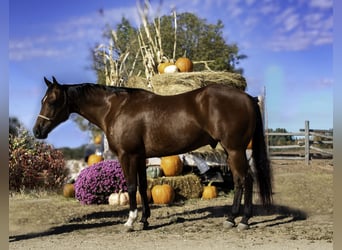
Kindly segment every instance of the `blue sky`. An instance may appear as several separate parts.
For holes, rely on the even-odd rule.
[[[247,92],[253,95],[260,95],[266,89],[267,127],[272,128],[285,128],[289,131],[297,131],[304,126],[304,121],[309,120],[312,128],[328,129],[333,127],[333,19],[332,0],[203,0],[181,0],[172,2],[163,1],[159,14],[169,14],[174,6],[179,14],[186,11],[192,12],[212,23],[216,23],[218,19],[222,20],[225,26],[223,34],[228,43],[237,43],[241,52],[249,57],[241,62],[248,85]],[[31,130],[40,108],[40,101],[46,89],[43,80],[43,76],[50,77],[54,75],[61,83],[96,82],[96,74],[90,69],[91,61],[90,50],[96,43],[106,42],[101,35],[106,24],[110,24],[114,27],[121,19],[123,15],[135,25],[139,24],[135,0],[118,1],[110,0],[85,1],[78,0],[68,1],[64,0],[54,1],[32,0],[28,1],[10,0],[9,52],[9,115],[17,117],[24,123],[25,127]],[[47,141],[57,147],[67,146],[75,147],[89,142],[89,134],[81,131],[73,122],[69,121],[62,124],[49,134]],[[157,1],[152,1],[152,6],[157,13]],[[103,10],[103,15],[100,15],[99,9]]]

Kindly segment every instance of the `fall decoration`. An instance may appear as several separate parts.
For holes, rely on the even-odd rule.
[[[74,184],[70,183],[68,183],[64,185],[63,188],[63,196],[67,198],[74,198],[75,196],[75,191]]]
[[[156,178],[162,176],[162,169],[158,166],[150,166],[148,167],[147,167],[146,171],[147,177],[152,178]]]
[[[122,192],[122,190],[121,190],[117,193],[113,193],[109,195],[108,200],[109,205],[118,206],[123,206],[128,204],[129,202],[129,197],[128,192]]]
[[[155,74],[150,80],[153,87],[153,92],[157,94],[166,95],[172,95],[182,93],[205,86],[212,84],[220,84],[229,85],[238,89],[245,90],[247,86],[246,80],[241,74],[229,72],[201,71],[199,72],[188,72],[173,74]],[[146,80],[139,76],[131,76],[125,86],[127,87],[140,88],[150,90],[152,89],[146,84]]]
[[[148,186],[151,187],[162,183],[171,185],[176,191],[175,192],[175,200],[182,200],[200,198],[202,194],[203,188],[203,184],[202,186],[201,180],[196,174],[192,173],[186,175],[171,177],[162,177],[151,179],[153,178],[148,178]]]
[[[168,204],[172,203],[175,197],[175,193],[174,190],[171,185],[167,184],[163,184],[159,185],[160,184],[153,186],[151,191],[154,204]]]
[[[160,63],[157,68],[159,73],[162,74],[163,74],[166,67],[172,65],[174,65],[174,63],[170,62],[162,62],[164,63]]]
[[[181,58],[178,58],[176,62],[175,63],[175,64],[181,73],[182,72],[192,72],[193,70],[193,65],[192,61],[188,58],[184,57],[179,57]]]
[[[117,193],[121,190],[126,193],[127,189],[127,186],[122,169],[118,160],[105,160],[83,169],[78,176],[74,184],[75,190],[75,197],[83,204],[104,204],[108,203],[108,199],[109,195],[113,193]]]
[[[171,156],[161,157],[161,163],[160,165],[162,169],[165,176],[177,176],[181,174],[183,169],[183,164],[179,156],[177,155],[175,155]]]
[[[178,71],[178,69],[176,65],[170,65],[164,68],[164,73],[177,73]]]
[[[102,140],[102,136],[99,134],[95,136],[94,139],[94,144],[101,144]]]
[[[215,186],[212,186],[212,182],[208,182],[210,183],[208,185],[204,187],[202,195],[202,199],[212,199],[217,197],[217,190]]]
[[[92,154],[90,155],[89,156],[87,162],[88,166],[90,166],[103,160],[103,159],[102,155],[98,154]]]

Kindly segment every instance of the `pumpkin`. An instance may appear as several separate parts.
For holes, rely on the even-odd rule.
[[[173,188],[171,185],[167,184],[160,184],[162,185],[157,185],[153,186],[151,191],[154,204],[168,204],[172,203],[175,197],[175,193]]]
[[[141,196],[139,191],[137,191],[136,196],[137,205],[138,204],[142,204],[142,201]],[[151,191],[148,187],[146,191],[147,193],[148,202],[150,202],[152,197]]]
[[[94,139],[94,144],[101,144],[102,140],[102,136],[99,134],[95,136]]]
[[[68,198],[72,198],[75,197],[75,191],[74,184],[70,183],[68,183],[64,185],[63,188],[63,196]]]
[[[158,166],[151,166],[147,167],[146,171],[147,177],[152,178],[156,178],[162,176],[162,171],[160,167]]]
[[[160,165],[162,169],[165,176],[177,176],[181,174],[183,170],[183,164],[179,156],[177,155],[172,155],[174,156],[169,156],[163,157],[162,156]]]
[[[128,192],[122,192],[122,190],[120,190],[119,193],[113,193],[108,197],[108,201],[109,205],[117,206],[121,206],[126,205],[129,203],[129,197]]]
[[[174,63],[170,62],[162,62],[164,63],[160,63],[157,68],[158,72],[161,74],[165,73],[164,72],[164,69],[168,66],[170,65],[174,65]]]
[[[169,65],[164,68],[164,73],[174,73],[178,72],[178,69],[176,65]]]
[[[92,154],[90,155],[89,156],[87,162],[88,166],[90,166],[103,160],[103,159],[102,155],[96,154]]]
[[[176,60],[175,64],[181,73],[182,72],[192,72],[193,70],[193,64],[191,60],[189,58],[185,57],[181,57]]]
[[[250,140],[249,145],[248,143],[247,149],[252,149],[252,140]]]
[[[202,199],[212,199],[217,197],[217,189],[216,187],[211,185],[213,183],[211,182],[210,181],[208,185],[204,187],[202,195]]]

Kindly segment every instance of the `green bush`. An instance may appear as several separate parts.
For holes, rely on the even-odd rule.
[[[9,135],[9,187],[10,191],[17,191],[40,190],[55,191],[61,188],[66,181],[68,174],[68,170],[65,165],[64,157],[61,151],[55,149],[50,145],[43,142],[36,141],[34,137],[30,135],[28,131],[24,129],[20,129],[17,135]]]

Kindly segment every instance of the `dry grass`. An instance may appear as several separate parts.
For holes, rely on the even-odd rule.
[[[166,95],[182,93],[188,91],[208,85],[216,83],[230,85],[240,89],[245,90],[247,85],[245,78],[241,75],[236,73],[226,72],[221,72],[203,71],[201,72],[191,72],[181,73],[165,74],[155,75],[151,78],[151,82],[152,88],[149,87],[146,82],[146,79],[139,77],[131,77],[128,81],[126,87],[132,87],[141,88],[151,90],[157,94]]]

